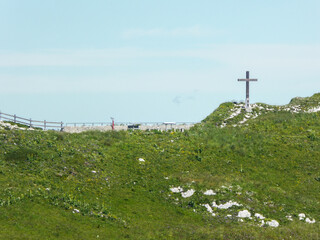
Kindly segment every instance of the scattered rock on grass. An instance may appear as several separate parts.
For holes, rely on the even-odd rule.
[[[176,193],[182,192],[183,191],[183,187],[182,189],[179,185],[179,187],[174,187],[170,188],[171,192]]]
[[[227,209],[232,207],[233,206],[242,206],[242,205],[236,202],[234,202],[230,200],[231,201],[229,201],[224,204],[217,205],[215,201],[214,203],[213,201],[212,206],[217,208],[220,209]]]
[[[308,223],[312,224],[316,222],[315,219],[312,219],[312,220],[308,218],[307,217],[305,221]]]
[[[266,218],[262,215],[258,213],[254,213],[256,214],[254,216],[259,219],[262,220]]]
[[[188,190],[185,192],[181,192],[181,194],[183,198],[187,198],[192,196],[194,194],[195,190],[191,189],[189,190]]]
[[[213,190],[209,189],[211,190],[206,190],[204,193],[204,195],[216,195],[216,194]]]
[[[79,213],[81,211],[77,209],[75,209],[74,208],[73,213]]]
[[[298,213],[299,220],[304,220],[306,216],[304,213],[300,213],[299,215]]]
[[[275,220],[270,220],[272,221],[268,221],[265,223],[271,227],[278,227],[279,225],[279,223]]]
[[[238,217],[241,218],[250,218],[251,217],[251,213],[247,210],[242,210],[244,211],[239,211],[238,213]]]

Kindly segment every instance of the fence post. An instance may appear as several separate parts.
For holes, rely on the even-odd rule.
[[[29,127],[31,128],[32,126],[32,120],[31,117],[29,121],[30,121]]]
[[[44,120],[44,130],[46,130],[46,120]]]
[[[63,122],[61,120],[61,131],[63,131]]]
[[[14,114],[14,123],[16,123],[16,114]]]

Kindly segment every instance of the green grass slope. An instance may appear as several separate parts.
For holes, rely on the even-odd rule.
[[[201,123],[186,132],[130,131],[126,132],[86,132],[78,134],[71,134],[48,131],[0,130],[0,239],[272,239],[319,239],[320,225],[320,113],[320,93],[308,98],[295,98],[287,106],[269,106],[265,104],[255,104],[250,113],[243,111],[243,104],[224,103]]]

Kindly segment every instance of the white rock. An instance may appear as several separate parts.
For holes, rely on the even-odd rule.
[[[299,213],[301,214],[298,214],[299,220],[305,220],[303,219],[307,216],[303,213]]]
[[[92,173],[96,173],[96,171],[94,170],[91,171]]]
[[[228,203],[217,205],[216,202],[214,202],[212,203],[212,207],[215,207],[219,209],[227,209],[232,207],[233,206],[242,206],[242,205],[236,202],[234,202],[230,200],[231,201],[226,202]]]
[[[293,221],[293,219],[291,215],[289,215],[285,217],[290,221]]]
[[[310,109],[307,111],[306,112],[310,113],[319,112],[320,111],[320,107],[317,107]]]
[[[250,218],[251,217],[251,213],[247,210],[242,210],[244,211],[239,211],[238,213],[238,217],[241,218]]]
[[[234,111],[229,117],[225,119],[225,121],[233,118],[239,115],[240,113],[241,115],[241,108],[237,108],[239,109],[235,109],[231,110]]]
[[[271,227],[278,227],[279,225],[279,223],[275,220],[270,220],[272,221],[268,221],[265,223]]]
[[[145,162],[146,161],[142,158],[137,159],[141,162]]]
[[[211,213],[213,213],[213,211],[210,205],[208,204],[202,204],[202,206],[206,207],[207,211]]]
[[[223,128],[226,127],[226,123],[222,123],[223,124],[219,127]]]
[[[266,218],[262,215],[258,213],[255,213],[254,217],[255,216],[257,218],[263,220],[261,219],[265,219]]]
[[[182,192],[183,191],[183,187],[182,189],[179,185],[179,187],[176,187],[170,188],[171,192],[176,193]]]
[[[245,122],[249,119],[245,118],[243,120],[238,123],[241,124],[245,123]]]
[[[316,222],[315,219],[310,220],[309,218],[306,218],[305,222],[306,221],[308,223],[312,224]]]
[[[208,190],[204,192],[204,195],[216,195],[216,193],[212,190]]]
[[[81,211],[77,209],[75,209],[74,208],[73,213],[79,213]]]
[[[189,190],[188,190],[185,192],[181,192],[181,194],[183,198],[187,198],[192,196],[194,194],[195,190],[191,189]]]

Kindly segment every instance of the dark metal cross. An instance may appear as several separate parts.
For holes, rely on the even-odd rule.
[[[246,95],[245,108],[248,110],[250,106],[249,103],[249,82],[252,81],[257,81],[257,79],[250,79],[249,76],[249,71],[246,71],[246,79],[238,79],[238,81],[246,81]]]

